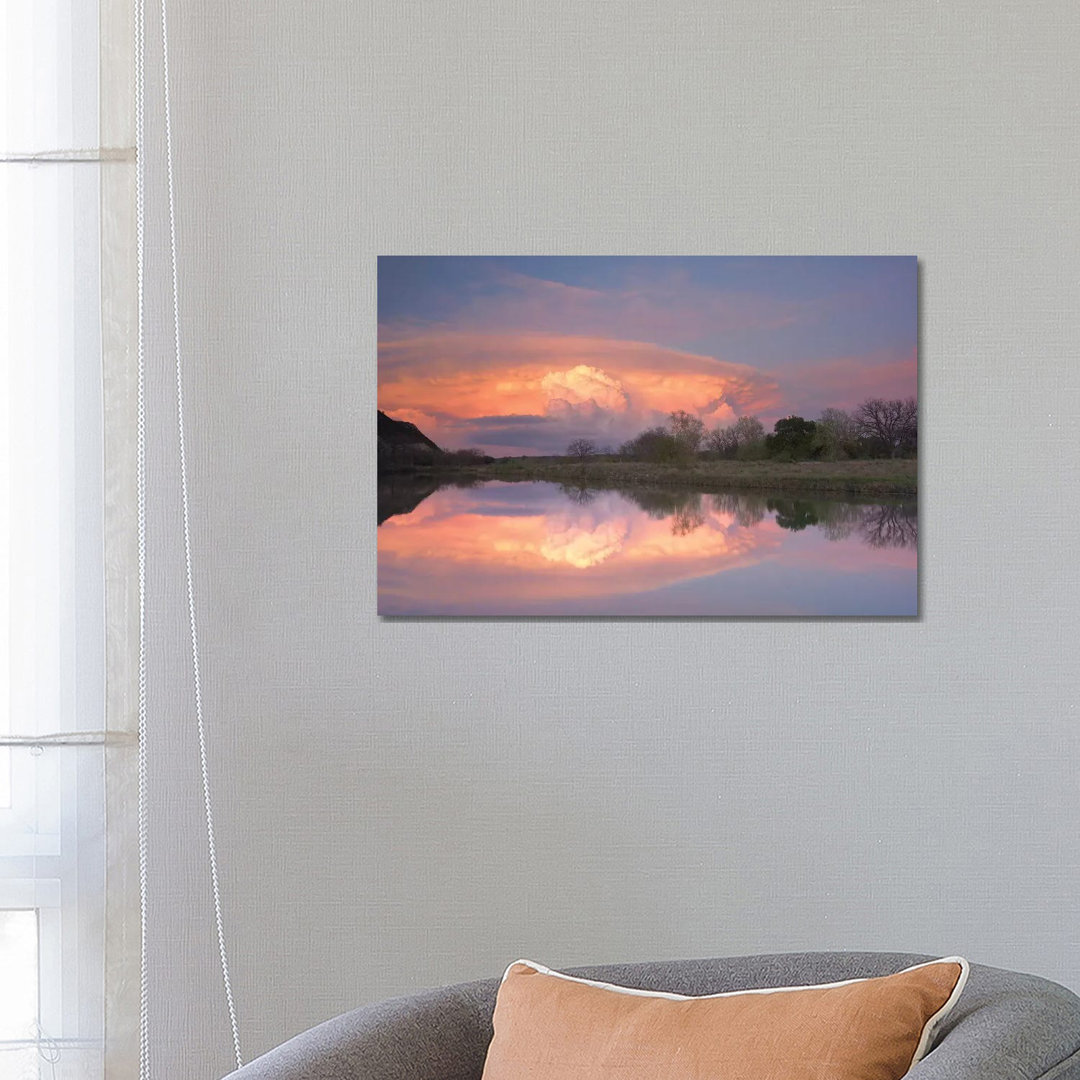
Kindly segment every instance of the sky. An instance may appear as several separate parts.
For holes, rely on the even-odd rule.
[[[826,407],[850,409],[869,397],[904,398],[917,396],[917,266],[915,257],[540,257],[466,257],[380,256],[378,264],[378,403],[384,413],[413,423],[445,450],[477,447],[494,456],[563,453],[571,440],[585,437],[612,449],[680,408],[701,417],[708,428],[723,427],[746,415],[758,416],[770,431],[776,419],[794,414],[815,420]]]

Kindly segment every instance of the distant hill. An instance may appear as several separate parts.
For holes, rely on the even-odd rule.
[[[378,444],[378,464],[380,469],[398,469],[420,464],[430,464],[444,453],[437,444],[421,432],[417,426],[411,423],[394,419],[380,410],[378,414],[377,436]]]

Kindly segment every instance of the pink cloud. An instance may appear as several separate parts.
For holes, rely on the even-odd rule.
[[[775,380],[745,365],[647,343],[610,338],[530,334],[479,334],[459,332],[388,338],[379,343],[379,407],[390,415],[415,423],[440,445],[499,447],[518,444],[525,451],[553,452],[572,438],[584,435],[618,443],[650,425],[664,422],[670,412],[679,408],[700,414],[711,426],[772,405],[776,400]]]

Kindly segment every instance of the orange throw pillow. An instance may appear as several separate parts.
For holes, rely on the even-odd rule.
[[[963,958],[952,957],[913,967],[889,976],[806,987],[753,990],[698,997],[640,991],[571,977],[523,960],[512,964],[503,977],[494,1012],[494,1033],[482,1080],[898,1080],[928,1052],[934,1029],[954,1006],[966,981],[969,967]]]

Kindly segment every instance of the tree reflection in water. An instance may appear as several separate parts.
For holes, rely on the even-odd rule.
[[[596,498],[598,493],[598,489],[592,489],[582,486],[578,486],[567,484],[559,484],[560,490],[567,499],[574,504],[580,506],[590,505]]]
[[[783,499],[769,499],[767,503],[768,508],[776,513],[776,523],[781,527],[791,531],[800,531],[811,525],[818,525],[820,517],[813,502],[803,500]]]
[[[753,492],[704,494],[692,491],[639,488],[617,488],[618,494],[632,502],[655,521],[670,520],[672,536],[688,536],[706,523],[711,512],[732,518],[739,527],[753,529],[771,512],[777,525],[788,531],[799,532],[813,526],[829,541],[842,541],[856,536],[872,548],[915,548],[918,541],[917,504],[912,500],[872,504],[829,498],[774,496]],[[391,515],[408,513],[440,487],[448,486],[463,489],[478,486],[480,482],[468,477],[419,478],[393,476],[378,483],[379,524]],[[559,490],[571,504],[583,507],[595,502],[601,490],[573,484],[559,484]]]
[[[867,508],[861,526],[862,537],[869,546],[877,548],[898,547],[904,548],[917,546],[918,538],[918,524],[914,504],[893,504]]]
[[[732,517],[741,528],[755,528],[771,511],[778,526],[795,533],[814,525],[831,541],[845,540],[857,534],[868,545],[879,548],[916,546],[918,537],[917,508],[914,502],[869,504],[831,499],[772,497],[754,493],[718,493],[705,496],[698,492],[623,488],[618,491],[655,520],[671,519],[672,535],[687,536],[707,522],[710,508],[716,513]],[[597,492],[563,486],[564,493],[580,506],[590,502]]]
[[[914,548],[918,541],[917,503],[910,501],[870,504],[834,499],[815,499],[768,496],[754,493],[721,493],[704,496],[696,492],[629,489],[620,489],[620,494],[632,501],[655,520],[671,519],[671,534],[681,536],[690,534],[707,522],[709,505],[714,512],[731,517],[742,528],[755,528],[771,511],[777,526],[796,533],[814,525],[829,541],[841,541],[857,536],[868,545],[877,548]],[[579,491],[574,501],[584,502]]]
[[[815,524],[829,541],[841,541],[856,535],[867,545],[877,548],[913,548],[917,546],[918,534],[917,505],[913,502],[892,502],[884,504],[866,504],[831,500],[822,501],[769,499],[768,507],[776,513],[776,524],[793,532]]]
[[[671,534],[684,537],[706,523],[708,515],[703,503],[703,493],[685,491],[620,489],[619,493],[633,502],[654,520],[672,519]]]
[[[733,517],[736,523],[743,528],[754,528],[763,520],[769,508],[767,498],[762,495],[750,493],[720,493],[710,496],[714,509],[717,513]]]
[[[680,536],[688,535],[705,523],[707,515],[701,504],[701,499],[699,495],[696,500],[688,503],[682,507],[673,515],[671,531],[673,535]]]

